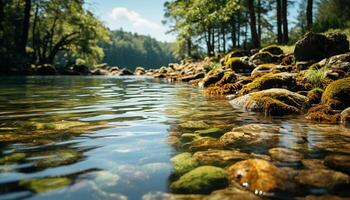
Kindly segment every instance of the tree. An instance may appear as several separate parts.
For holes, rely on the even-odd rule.
[[[289,38],[288,21],[288,16],[287,18],[288,10],[288,4],[287,0],[282,0],[282,10],[281,8],[282,14],[282,18],[283,34],[283,43],[285,44],[289,42]]]
[[[18,49],[19,53],[23,55],[24,57],[26,54],[26,47],[28,39],[30,23],[30,18],[32,5],[32,1],[30,0],[25,0],[24,18],[23,21],[22,30],[22,34],[21,39],[18,45]]]
[[[256,48],[260,47],[260,40],[257,32],[256,25],[256,20],[254,4],[254,0],[248,0],[247,3],[249,12],[250,24],[250,28],[252,40],[253,47]]]
[[[308,30],[312,30],[313,20],[313,0],[307,0],[307,9],[306,13],[307,23],[307,28]]]
[[[276,9],[277,13],[276,17],[277,15],[277,40],[279,44],[281,44],[283,40],[282,27],[282,11],[281,13],[282,5],[281,0],[277,0],[276,3],[277,1]]]

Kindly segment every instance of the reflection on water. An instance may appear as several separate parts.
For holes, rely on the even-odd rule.
[[[329,153],[350,154],[350,130],[339,125],[318,125],[306,122],[301,118],[264,118],[252,113],[246,113],[232,109],[226,100],[204,97],[199,89],[181,85],[171,85],[144,78],[86,77],[22,77],[20,78],[2,78],[0,88],[0,199],[18,199],[31,197],[33,199],[103,199],[139,199],[146,193],[159,191],[168,193],[168,183],[173,168],[169,159],[184,149],[168,144],[168,136],[175,135],[182,130],[178,129],[179,124],[191,121],[203,121],[211,127],[227,130],[246,124],[257,123],[265,127],[268,133],[263,140],[231,145],[232,149],[238,149],[244,153],[266,154],[271,147],[283,147],[302,152],[304,159],[322,159]],[[289,162],[280,162],[275,165],[301,168],[300,164]]]

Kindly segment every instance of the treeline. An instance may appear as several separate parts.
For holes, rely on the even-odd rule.
[[[174,44],[172,43],[160,42],[153,38],[149,36],[145,36],[134,33],[125,32],[122,30],[118,30],[116,31],[112,31],[112,45],[104,45],[105,55],[103,62],[116,66],[126,66],[130,69],[135,69],[136,67],[141,65],[146,68],[158,68],[172,62],[176,62],[177,60],[173,52],[174,48]]]
[[[350,0],[304,0],[300,1],[284,0],[218,0],[214,1],[210,0],[173,0],[165,3],[165,22],[171,26],[170,32],[177,33],[177,55],[192,57],[197,55],[204,51],[200,47],[205,46],[205,50],[210,56],[217,52],[224,52],[228,49],[237,48],[242,48],[247,49],[254,48],[258,48],[263,45],[272,43],[285,44],[289,44],[295,41],[308,31],[324,32],[330,29],[342,29],[350,27]],[[298,3],[299,5],[297,20],[297,24],[292,26],[288,15],[291,7]]]
[[[18,67],[27,68],[32,64],[38,65],[43,64],[54,64],[55,61],[60,62],[73,60],[77,58],[83,59],[87,63],[93,64],[99,62],[104,56],[103,50],[99,45],[101,42],[106,43],[110,43],[109,32],[99,20],[95,18],[93,14],[84,8],[84,0],[0,0],[0,33],[1,37],[0,42],[0,57],[2,70]]]

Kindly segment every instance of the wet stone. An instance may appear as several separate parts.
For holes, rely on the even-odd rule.
[[[61,177],[63,178],[49,178],[35,179],[31,179],[23,180],[19,182],[19,186],[24,187],[34,192],[39,193],[43,193],[59,189],[63,188],[71,184],[71,180],[67,178]]]
[[[189,133],[185,133],[181,135],[179,139],[181,143],[186,143],[191,142],[196,139],[200,137],[196,134]]]
[[[273,148],[268,151],[268,152],[272,159],[277,160],[283,162],[300,162],[303,158],[304,157],[303,154],[300,153],[289,149],[283,148]]]
[[[206,129],[210,128],[208,124],[203,121],[190,121],[183,123],[179,124],[179,127],[183,129],[190,130],[197,130]]]
[[[194,131],[196,132],[193,134],[197,134],[197,135],[210,137],[217,138],[223,135],[224,132],[225,131],[219,128],[209,128],[211,129],[202,130]]]
[[[59,150],[55,151],[49,152],[44,152],[41,154],[35,155],[41,157],[41,156],[43,157],[35,161],[35,166],[39,168],[43,168],[54,167],[64,165],[68,165],[73,163],[79,160],[82,156],[79,152],[72,150]]]
[[[170,186],[171,190],[176,193],[191,194],[208,194],[215,190],[224,188],[228,186],[229,182],[227,177],[227,173],[222,169],[217,167],[209,166],[201,166],[187,173],[180,177],[177,181],[173,182]]]
[[[326,165],[331,168],[337,170],[350,174],[350,155],[332,154],[333,155],[329,155],[324,159],[325,165]]]
[[[192,158],[192,154],[188,153],[181,153],[171,158],[171,161],[173,165],[173,175],[176,177],[180,176],[194,169],[199,166],[199,164],[197,160],[193,157]]]
[[[214,191],[213,193],[206,198],[204,199],[207,200],[260,200],[261,198],[257,196],[250,192],[240,189],[233,187],[229,187],[229,188],[221,190]]]
[[[302,160],[302,164],[303,164],[305,168],[310,169],[327,169],[327,168],[324,164],[323,160],[313,159],[304,159],[306,160]]]
[[[190,195],[178,194],[174,194],[158,192],[151,192],[153,193],[148,193],[144,195],[143,194],[142,200],[203,200],[205,196],[203,195]]]
[[[0,159],[0,164],[9,164],[16,163],[26,158],[26,154],[24,153],[13,153],[13,154],[5,156],[1,158]]]
[[[209,137],[201,137],[197,139],[196,139],[188,145],[188,149],[191,151],[202,151],[212,149],[221,149],[222,147],[221,143],[216,139]]]
[[[207,151],[202,151],[196,152],[193,156],[194,158],[198,160],[201,165],[209,165],[223,167],[227,166],[236,162],[239,161],[251,158],[252,156],[248,154],[241,152],[237,151],[221,150],[211,150]]]
[[[350,198],[348,197],[342,197],[331,195],[322,195],[318,196],[314,195],[309,195],[305,197],[300,197],[295,199],[298,200],[350,200]]]
[[[350,183],[350,177],[347,175],[343,173],[331,170],[321,169],[316,169],[314,170],[303,170],[299,172],[299,173],[295,178],[296,182],[302,185],[308,186],[311,187],[323,188],[332,189],[337,186],[349,185]]]

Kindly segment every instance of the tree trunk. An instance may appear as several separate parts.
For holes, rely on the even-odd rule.
[[[248,6],[250,22],[250,26],[252,41],[253,48],[259,48],[260,46],[260,42],[257,31],[256,26],[256,19],[254,5],[254,0],[248,0]]]
[[[282,0],[282,16],[283,32],[283,43],[286,44],[289,42],[288,24],[287,11],[288,9],[287,0]]]
[[[37,45],[38,40],[37,38],[41,37],[37,35],[36,32],[36,28],[38,16],[39,9],[39,5],[36,5],[35,12],[33,20],[32,33],[32,41],[33,55],[32,60],[33,58],[34,62],[35,62],[39,61],[37,59],[37,48],[38,50]]]
[[[26,55],[26,47],[28,39],[28,36],[30,24],[30,19],[31,5],[32,1],[30,0],[26,0],[25,3],[24,17],[23,21],[22,30],[22,36],[19,45],[19,51],[22,55]]]
[[[307,18],[307,28],[308,30],[312,30],[313,24],[313,0],[307,0],[307,10],[306,14]]]
[[[4,19],[4,14],[5,4],[5,0],[0,0],[0,34],[4,34],[3,33],[4,29],[3,25]],[[1,35],[0,41],[1,40],[2,40],[3,35]]]
[[[281,0],[277,0],[276,10],[277,12],[277,40],[278,44],[281,44],[283,39],[282,34],[282,24],[281,9]]]
[[[258,36],[260,40],[261,38],[261,33],[262,35],[261,28],[262,30],[261,19],[261,0],[258,0],[257,10],[258,16]]]
[[[233,16],[231,20],[231,27],[230,25],[231,32],[230,30],[231,34],[231,39],[233,49],[235,46],[236,48],[236,39],[237,41],[236,32],[237,32],[236,29],[236,25],[235,16]]]
[[[187,54],[188,58],[191,58],[192,56],[191,52],[192,48],[192,42],[190,37],[187,37],[186,42],[187,40]]]

